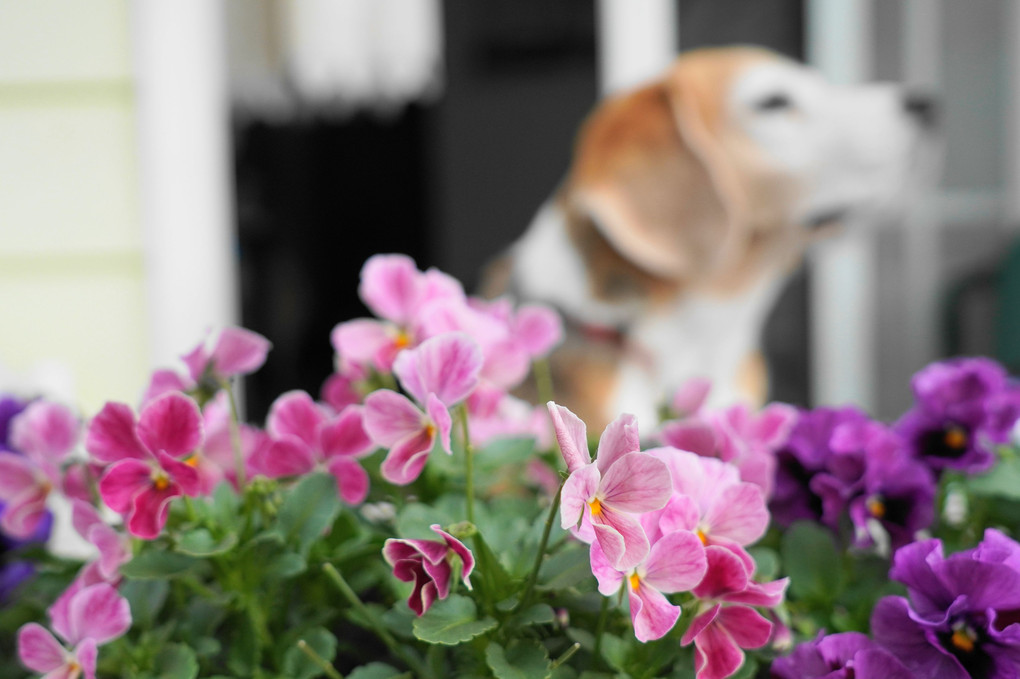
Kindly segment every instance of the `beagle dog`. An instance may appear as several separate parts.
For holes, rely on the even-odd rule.
[[[621,412],[633,413],[648,432],[674,390],[691,377],[708,377],[713,383],[709,406],[746,402],[759,406],[767,397],[767,373],[758,345],[764,323],[785,279],[799,263],[810,241],[845,216],[893,204],[906,185],[931,106],[891,85],[835,87],[811,69],[762,48],[706,48],[682,54],[657,81],[602,102],[581,126],[568,175],[519,240],[490,271],[502,289],[522,299],[545,302],[561,310],[569,328],[566,342],[551,358],[557,401],[573,409],[595,431]]]

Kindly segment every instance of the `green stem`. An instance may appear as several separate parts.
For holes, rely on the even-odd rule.
[[[554,670],[565,662],[575,654],[581,647],[580,643],[576,642],[571,646],[558,658],[550,663],[550,669]]]
[[[229,381],[223,380],[220,386],[227,392],[230,408],[230,421],[229,425],[232,448],[234,456],[238,494],[243,497],[246,485],[246,475],[239,424],[239,414],[235,397]]]
[[[348,601],[369,623],[376,634],[385,644],[395,656],[399,658],[412,670],[419,676],[426,676],[430,674],[420,662],[409,654],[379,622],[375,616],[360,599],[336,568],[330,563],[325,563],[322,568],[328,577]]]
[[[473,447],[470,441],[467,408],[465,404],[461,404],[459,408],[459,418],[461,427],[465,460],[465,464],[466,486],[465,490],[466,496],[466,512],[468,521],[474,524],[474,502],[475,498],[473,468]]]
[[[534,361],[533,368],[538,396],[538,402],[544,404],[555,400],[553,382],[551,370],[549,362],[547,358],[542,358]]]
[[[607,623],[609,606],[609,597],[603,597],[601,605],[600,613],[596,629],[593,652],[593,656],[596,660],[601,661],[601,647],[602,637]]]
[[[326,675],[332,679],[344,679],[341,673],[337,671],[331,663],[321,656],[303,639],[299,639],[297,643],[298,648],[308,656]]]
[[[559,508],[561,495],[563,484],[561,483],[555,495],[546,521],[541,539],[537,551],[535,561],[525,588],[523,595],[514,610],[516,612],[522,609],[530,603],[530,599],[538,578],[539,572],[547,546],[556,515]]]

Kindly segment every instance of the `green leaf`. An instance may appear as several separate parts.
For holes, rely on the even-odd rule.
[[[207,557],[227,552],[237,545],[238,539],[236,533],[229,533],[217,540],[206,528],[199,528],[190,531],[181,536],[174,548],[177,552],[197,557]]]
[[[497,622],[489,617],[478,620],[476,607],[473,600],[465,596],[451,595],[446,600],[437,602],[426,614],[414,621],[413,629],[416,638],[432,644],[457,645],[481,635],[497,627]]]
[[[761,546],[757,546],[749,549],[748,551],[754,560],[756,565],[756,572],[754,578],[757,581],[769,581],[773,580],[778,576],[779,570],[779,555],[773,550],[769,548]]]
[[[1020,458],[1000,459],[995,466],[986,474],[965,479],[965,484],[969,491],[976,495],[1002,497],[1010,499],[1020,500]]]
[[[366,665],[356,668],[347,675],[347,679],[390,679],[394,677],[399,677],[402,673],[397,669],[384,663],[377,662],[373,662]]]
[[[118,588],[120,594],[128,600],[132,618],[132,626],[142,630],[153,626],[166,600],[169,590],[169,582],[165,580],[139,580],[125,579]]]
[[[790,578],[790,592],[793,598],[809,600],[824,603],[832,602],[838,597],[842,589],[842,559],[836,548],[835,542],[829,530],[812,522],[797,522],[783,535],[781,550],[785,572]]]
[[[209,513],[219,526],[226,528],[237,528],[242,515],[240,511],[240,499],[232,486],[228,482],[224,481],[215,488],[209,506]]]
[[[582,582],[593,578],[588,550],[579,545],[570,547],[561,551],[544,561],[539,572],[539,582],[542,587],[554,590],[562,590],[576,585]]]
[[[303,556],[288,549],[281,534],[272,532],[263,532],[243,547],[242,558],[244,562],[258,565],[259,576],[267,580],[291,578],[307,570],[307,562]]]
[[[289,490],[278,514],[278,524],[286,541],[297,544],[301,553],[305,553],[313,541],[320,537],[333,522],[342,507],[335,480],[331,475],[324,473],[316,473],[305,477]]]
[[[189,647],[179,644],[172,644],[165,647],[157,654],[155,665],[159,673],[155,675],[156,679],[195,679],[198,675],[199,667],[194,653]]]
[[[138,554],[130,561],[120,567],[120,572],[125,578],[148,579],[164,579],[180,575],[199,563],[199,560],[187,555],[163,550],[153,549]]]
[[[518,640],[509,644],[505,649],[496,642],[490,642],[486,649],[486,660],[488,665],[497,679],[547,679],[551,674],[548,655],[545,647],[535,641],[529,640]]]
[[[551,606],[543,603],[532,605],[532,606],[516,615],[511,619],[511,623],[520,626],[526,626],[538,624],[549,624],[555,622],[555,613]]]
[[[286,676],[292,679],[308,679],[322,675],[322,670],[306,653],[296,646],[294,646],[286,650],[283,661],[283,670]],[[334,635],[324,628],[319,627],[310,630],[299,636],[321,657],[331,663],[336,656],[337,640]]]

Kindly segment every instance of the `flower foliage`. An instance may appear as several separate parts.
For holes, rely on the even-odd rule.
[[[239,420],[234,381],[261,368],[272,346],[252,330],[225,327],[182,355],[179,367],[155,371],[137,403],[111,402],[87,418],[41,397],[0,399],[0,675],[62,677],[425,677],[697,677],[951,677],[1020,675],[1020,499],[1020,463],[1013,434],[1020,411],[1020,390],[1002,368],[989,359],[956,359],[927,366],[913,380],[915,404],[895,422],[880,422],[855,407],[800,409],[787,405],[706,407],[711,383],[692,379],[667,400],[659,428],[639,432],[635,417],[622,412],[594,441],[585,423],[550,394],[543,362],[564,336],[560,320],[550,308],[470,297],[456,280],[400,255],[378,255],[365,263],[358,292],[373,317],[340,322],[329,337],[337,356],[319,394],[293,389],[276,398],[264,423]],[[77,534],[86,549],[76,557],[40,547],[55,520],[57,535]],[[533,380],[546,406],[536,407],[514,395]]]

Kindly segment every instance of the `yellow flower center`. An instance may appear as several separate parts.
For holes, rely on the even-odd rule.
[[[169,487],[170,483],[169,477],[163,471],[157,471],[153,473],[152,479],[154,488],[158,491],[164,491]]]
[[[867,509],[872,516],[876,518],[881,519],[886,515],[886,506],[882,500],[876,497],[874,497],[867,500],[866,505]]]
[[[638,591],[640,584],[640,578],[636,572],[632,574],[628,577],[629,583],[633,591]]]
[[[602,507],[601,503],[597,497],[588,503],[592,516],[596,517],[601,515],[602,511]]]
[[[398,330],[394,339],[395,346],[399,349],[403,349],[407,347],[411,344],[411,339],[408,333],[402,330]]]
[[[196,452],[189,456],[187,459],[183,460],[184,464],[196,469],[200,462],[200,455]]]
[[[429,438],[433,438],[437,432],[437,428],[434,423],[430,422],[425,423],[424,427],[426,433]]]
[[[946,445],[950,448],[957,450],[961,450],[967,447],[968,441],[968,437],[966,431],[957,426],[953,426],[946,431],[944,440]]]
[[[954,647],[966,653],[973,652],[975,645],[975,637],[969,630],[962,628],[956,630],[952,635],[950,641]]]
[[[699,528],[696,532],[697,536],[703,545],[707,546],[708,542],[708,538],[706,533]]]

